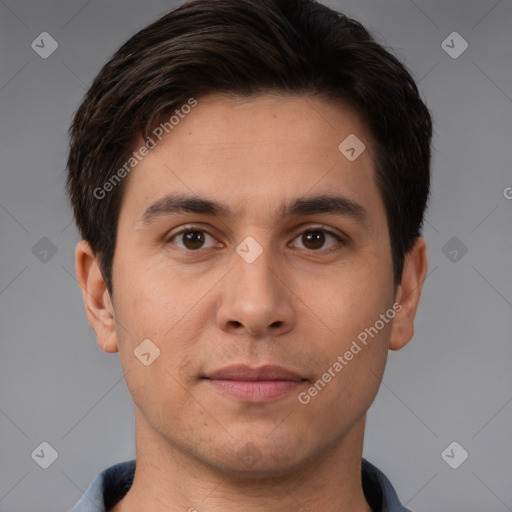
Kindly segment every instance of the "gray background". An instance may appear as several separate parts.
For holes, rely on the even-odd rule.
[[[512,510],[512,371],[512,287],[511,256],[512,188],[512,65],[512,4],[511,0],[450,1],[432,0],[330,1],[329,5],[361,21],[410,68],[435,118],[433,193],[424,234],[428,243],[429,269],[412,342],[401,351],[391,352],[379,395],[369,411],[364,455],[388,475],[404,504],[416,512],[484,512]],[[71,508],[101,469],[135,456],[132,402],[125,385],[117,354],[106,354],[99,349],[85,315],[74,268],[74,247],[79,240],[64,191],[67,130],[74,112],[99,68],[126,39],[176,4],[171,1],[26,1],[4,0],[0,2],[0,218],[1,252],[0,286],[1,328],[0,387],[0,511],[64,511]],[[60,46],[48,59],[42,59],[30,46],[42,31],[50,32]],[[440,453],[455,440],[469,453],[469,458],[456,470],[447,465]],[[57,460],[45,471],[30,456],[43,440],[49,442],[59,454]],[[440,45],[452,31],[458,31],[470,46],[455,60]],[[58,252],[43,257],[38,242],[43,236],[51,240]],[[461,259],[463,245],[468,249]]]

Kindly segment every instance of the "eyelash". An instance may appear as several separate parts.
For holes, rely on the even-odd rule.
[[[326,233],[336,239],[339,245],[346,245],[345,240],[341,236],[334,232],[321,226],[313,226],[298,233],[293,240],[296,240],[297,238],[305,233],[316,232],[321,232]],[[191,232],[197,232],[206,233],[215,240],[217,239],[203,228],[192,226],[186,226],[185,228],[175,233],[166,240],[166,244],[173,243],[173,240],[181,235]],[[303,249],[309,252],[315,253],[331,251],[336,249],[336,247],[331,247],[326,249]],[[206,249],[201,248],[194,250],[177,247],[183,251],[191,254],[200,252]]]

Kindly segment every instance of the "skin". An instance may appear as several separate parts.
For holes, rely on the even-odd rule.
[[[361,465],[366,412],[376,397],[389,350],[400,350],[413,337],[413,323],[427,269],[425,240],[419,237],[406,259],[400,286],[394,287],[389,234],[383,201],[374,180],[370,134],[351,107],[313,97],[267,94],[245,99],[216,95],[198,99],[198,104],[128,175],[121,207],[113,269],[113,298],[108,293],[95,256],[85,240],[76,245],[76,267],[88,317],[100,347],[110,353],[118,351],[126,382],[135,404],[137,470],[129,493],[112,509],[116,512],[252,511],[371,512],[362,490]],[[248,403],[223,394],[200,376],[235,362],[255,367],[273,363],[299,373],[306,381],[296,390],[267,403]],[[193,213],[171,213],[145,225],[139,220],[147,207],[170,192],[204,197],[227,204],[234,214],[223,217]],[[350,216],[325,213],[284,217],[279,212],[281,204],[299,197],[335,193],[362,205],[368,214],[364,223]],[[348,350],[356,336],[377,321],[396,302],[403,308],[307,405],[299,403],[298,392],[306,391]],[[355,161],[349,161],[337,147],[350,134],[356,134],[367,148]],[[133,353],[143,339],[150,339],[160,350],[160,356],[146,367]],[[264,251],[250,264],[236,253],[237,246],[250,235]],[[204,245],[187,243],[185,236],[171,237],[190,224],[204,235]],[[321,227],[341,235],[343,243],[326,233],[319,243],[306,238]],[[249,464],[242,455],[254,454]]]

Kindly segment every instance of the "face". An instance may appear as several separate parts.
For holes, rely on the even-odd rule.
[[[122,367],[143,428],[165,440],[172,448],[220,470],[272,474],[283,473],[312,460],[336,446],[362,421],[377,393],[393,331],[393,316],[400,316],[395,300],[390,243],[384,206],[375,182],[369,133],[351,108],[306,96],[260,96],[245,100],[216,95],[203,98],[138,164],[127,179],[120,212],[113,275],[115,329],[100,342],[106,351],[119,350]],[[337,146],[353,133],[367,148],[356,158],[349,159]]]

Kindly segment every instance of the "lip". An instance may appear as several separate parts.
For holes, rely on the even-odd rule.
[[[267,365],[259,367],[251,367],[247,365],[231,365],[208,373],[205,378],[216,380],[251,381],[270,381],[274,380],[293,381],[300,381],[305,380],[297,373],[282,367],[273,365]]]
[[[252,367],[245,365],[233,365],[210,372],[203,378],[213,387],[219,391],[245,402],[266,402],[277,399],[289,394],[304,384],[307,379],[301,377],[298,373],[279,366],[269,365],[258,367]]]

